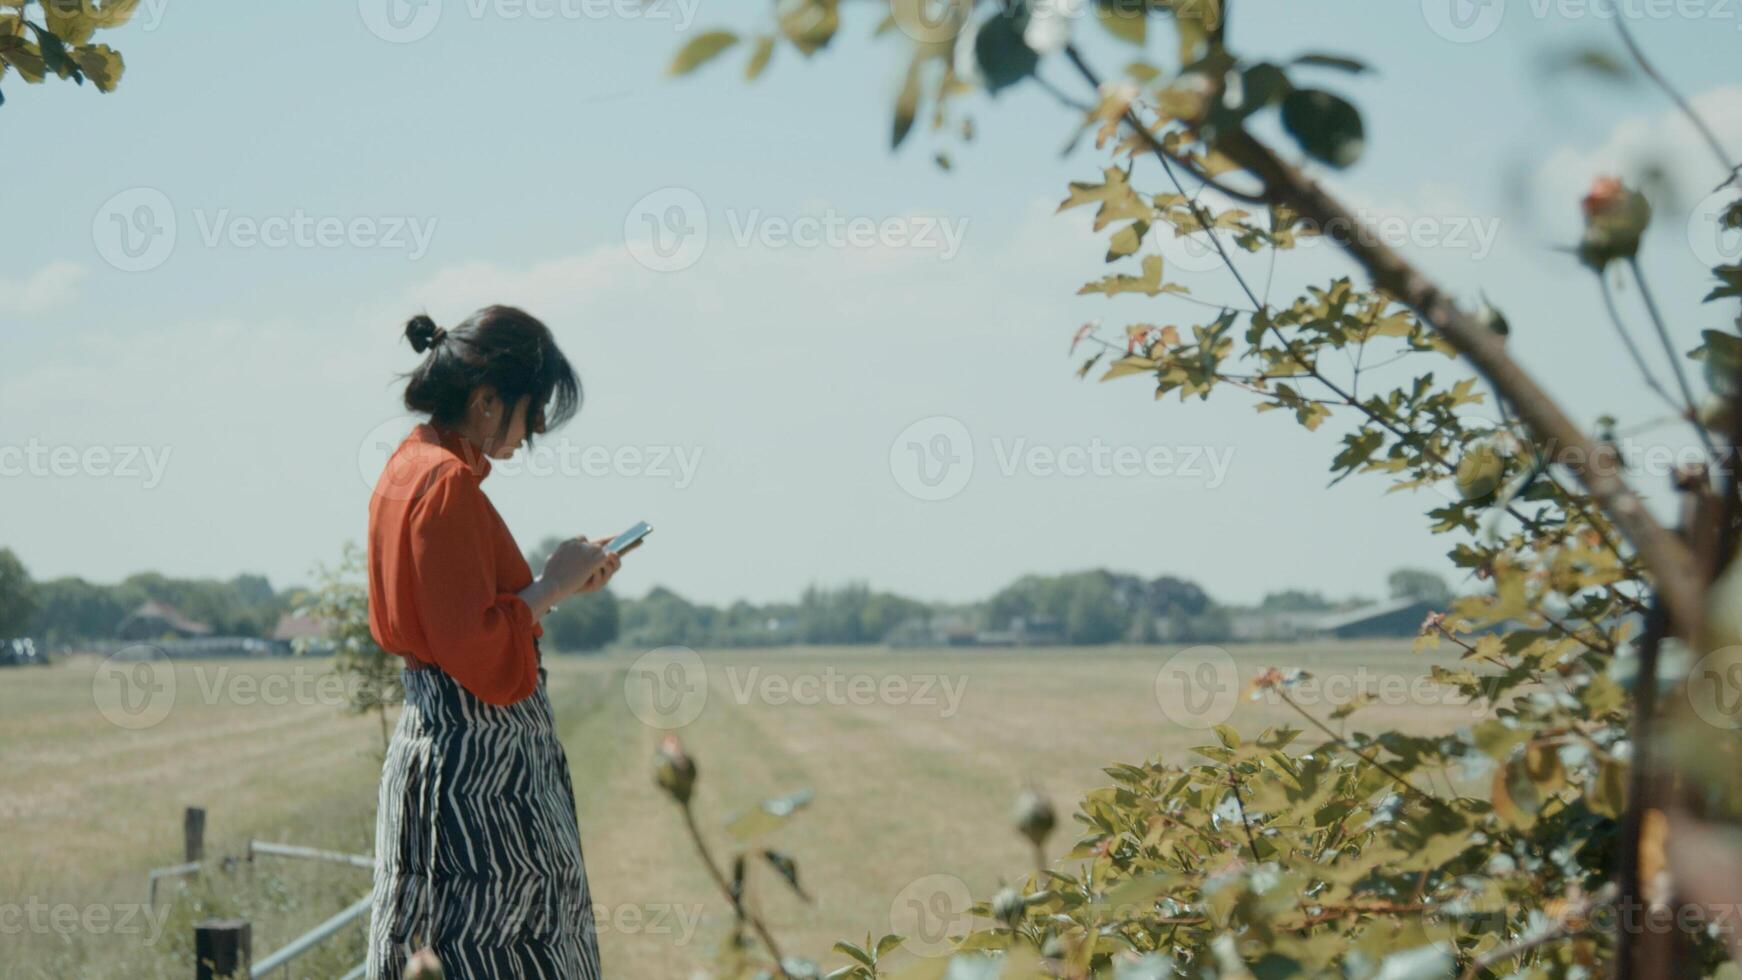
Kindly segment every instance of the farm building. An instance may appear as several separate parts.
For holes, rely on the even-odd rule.
[[[331,653],[334,645],[330,638],[331,630],[330,624],[318,618],[285,612],[280,618],[271,635],[275,652],[285,656],[292,653],[298,641],[302,641],[310,653],[323,654]]]
[[[1344,639],[1415,636],[1420,631],[1422,623],[1430,613],[1443,608],[1445,604],[1413,599],[1401,599],[1344,612],[1325,614],[1316,624],[1317,635],[1328,638]]]
[[[1233,610],[1229,617],[1229,639],[1237,642],[1292,641],[1310,638],[1317,635],[1317,623],[1329,614],[1319,611],[1260,609]]]
[[[1417,634],[1426,615],[1445,605],[1416,599],[1400,599],[1347,610],[1333,611],[1266,610],[1258,609],[1238,610],[1230,616],[1231,639],[1239,642],[1298,641],[1317,639],[1337,639],[1411,637]]]
[[[116,639],[138,641],[170,638],[183,639],[193,639],[211,635],[212,629],[209,625],[193,620],[167,604],[152,600],[148,600],[122,619],[116,628]]]

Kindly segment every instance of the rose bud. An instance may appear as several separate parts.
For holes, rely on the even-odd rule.
[[[691,797],[697,773],[695,763],[685,752],[677,736],[668,733],[662,740],[656,753],[655,762],[656,782],[663,788],[680,804],[687,804]]]
[[[1627,188],[1618,178],[1605,176],[1597,179],[1581,203],[1586,227],[1577,252],[1582,262],[1600,272],[1611,260],[1632,258],[1637,253],[1641,238],[1651,218],[1651,206],[1642,193]]]
[[[1041,846],[1055,827],[1056,817],[1052,802],[1032,788],[1021,792],[1017,798],[1013,816],[1016,829],[1037,847]]]

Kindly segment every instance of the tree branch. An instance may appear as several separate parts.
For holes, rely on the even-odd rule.
[[[1310,178],[1246,132],[1236,131],[1223,134],[1217,148],[1260,178],[1274,202],[1286,204],[1321,227],[1352,229],[1334,240],[1368,272],[1374,284],[1414,310],[1490,381],[1505,397],[1546,455],[1566,466],[1626,536],[1655,580],[1680,636],[1698,636],[1703,618],[1703,588],[1687,544],[1656,520],[1599,446],[1579,429],[1536,380],[1506,352],[1504,339],[1461,308],[1436,284],[1373,234],[1367,225]]]

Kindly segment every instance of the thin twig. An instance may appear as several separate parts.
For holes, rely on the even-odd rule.
[[[1646,57],[1630,31],[1624,14],[1616,4],[1612,9],[1618,32],[1632,57],[1646,75],[1671,99],[1704,139],[1725,171],[1733,175],[1737,169],[1714,132],[1693,108],[1691,104],[1656,68]]]
[[[1229,767],[1229,784],[1236,802],[1251,855],[1255,864],[1261,861],[1256,846],[1255,839],[1250,821],[1239,786],[1238,775],[1231,763]]]
[[[681,808],[686,828],[701,858],[711,877],[732,906],[739,920],[749,924],[773,959],[779,976],[792,980],[784,965],[784,959],[777,945],[758,916],[751,913],[744,907],[741,896],[734,891],[714,862],[710,851],[697,827],[689,801],[683,801]]]
[[[1607,904],[1612,896],[1612,886],[1597,894],[1594,899],[1566,913],[1558,927],[1502,947],[1473,960],[1460,976],[1460,980],[1473,980],[1493,967],[1521,956],[1545,945],[1581,935],[1589,931],[1590,920],[1589,913],[1596,908]]]
[[[1688,417],[1710,457],[1715,462],[1721,461],[1710,435],[1700,423],[1697,404],[1680,357],[1673,342],[1636,256],[1629,256],[1628,262],[1652,322],[1671,364],[1672,371],[1684,400]]]
[[[1600,272],[1598,276],[1606,309],[1626,349],[1648,386],[1680,417],[1681,411],[1673,398],[1656,377],[1624,323],[1614,299],[1613,289],[1606,273]]]
[[[1340,747],[1371,765],[1390,778],[1402,788],[1416,795],[1430,804],[1443,810],[1451,810],[1450,806],[1442,800],[1417,786],[1377,759],[1363,753],[1300,706],[1280,686],[1275,691],[1283,701]]]

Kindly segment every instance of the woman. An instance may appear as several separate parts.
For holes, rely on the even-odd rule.
[[[566,596],[603,588],[620,560],[582,537],[561,544],[535,579],[512,536],[480,487],[494,460],[506,459],[533,436],[566,422],[579,407],[579,383],[545,325],[518,309],[496,306],[483,309],[449,332],[422,315],[411,319],[404,334],[424,359],[405,385],[404,404],[430,420],[414,429],[390,459],[371,499],[368,548],[370,624],[379,646],[406,659],[404,709],[387,754],[380,788],[368,977],[401,978],[409,955],[428,946],[451,978],[545,977],[599,978],[600,966],[567,761],[553,725],[538,649],[539,619]]]

